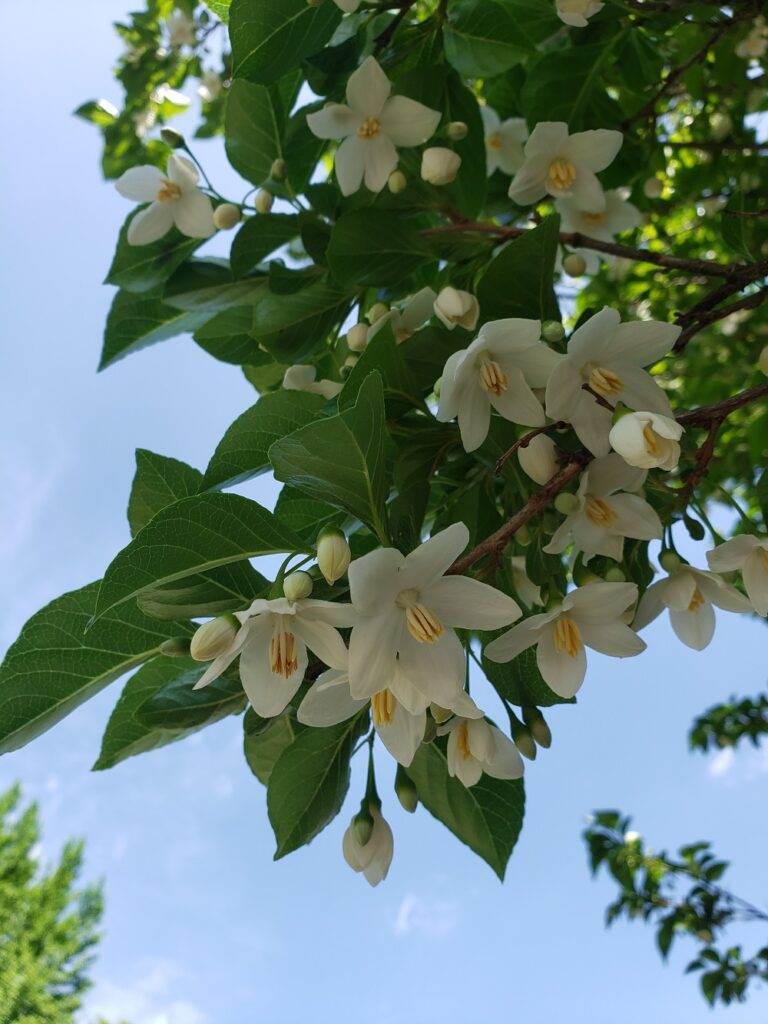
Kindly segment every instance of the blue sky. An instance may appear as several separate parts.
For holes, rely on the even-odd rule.
[[[732,693],[757,693],[765,684],[765,625],[721,612],[711,648],[699,655],[679,645],[663,619],[646,630],[647,654],[624,662],[593,656],[578,706],[549,714],[555,742],[527,771],[528,815],[505,885],[422,810],[408,817],[391,794],[389,765],[379,784],[396,837],[395,859],[388,881],[374,891],[341,860],[340,838],[361,792],[360,766],[356,768],[348,810],[307,849],[275,864],[263,792],[241,758],[239,720],[230,719],[184,742],[101,773],[89,773],[119,682],[29,747],[0,759],[0,788],[18,777],[43,809],[45,859],[73,834],[87,837],[87,877],[106,879],[105,937],[84,1022],[98,1012],[136,1024],[351,1023],[401,1024],[520,1018],[535,1024],[719,1020],[727,1011],[710,1012],[681,970],[690,947],[662,967],[650,931],[639,924],[603,929],[603,911],[614,890],[590,879],[579,831],[593,808],[616,806],[634,813],[637,827],[660,846],[709,837],[734,866],[727,877],[737,893],[765,905],[765,837],[755,830],[768,790],[768,754],[757,750],[706,758],[686,751],[686,730],[695,713]],[[12,5],[4,12],[0,67],[6,147],[13,155],[0,169],[5,245],[0,289],[7,335],[2,354],[4,465],[0,570],[2,590],[1,648],[11,642],[24,620],[49,599],[97,577],[128,537],[125,508],[137,445],[203,466],[226,427],[256,397],[235,368],[216,363],[185,338],[158,345],[97,376],[95,370],[111,290],[101,287],[118,229],[130,206],[98,177],[98,135],[69,114],[85,98],[117,98],[109,70],[118,48],[109,23],[125,11],[124,0],[81,0],[76,6],[42,0],[30,35],[28,6]],[[765,1021],[765,992],[726,1013],[735,1024]],[[232,181],[215,143],[199,148],[217,181]],[[248,492],[271,504],[275,488],[264,480]],[[765,938],[754,929],[744,934],[755,946]],[[691,558],[703,565],[703,546]]]

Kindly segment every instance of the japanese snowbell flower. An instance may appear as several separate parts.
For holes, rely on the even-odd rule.
[[[179,47],[185,45],[194,46],[195,42],[195,26],[194,21],[187,16],[183,11],[175,8],[167,19],[166,26],[169,42],[172,47]]]
[[[452,354],[446,362],[443,374],[437,419],[444,423],[457,416],[463,445],[467,452],[475,450],[482,444],[488,433],[492,408],[509,421],[528,426],[542,426],[545,421],[544,410],[531,388],[543,388],[561,357],[540,341],[541,329],[540,321],[515,318],[487,322],[469,347]]]
[[[317,371],[314,366],[302,364],[295,364],[286,370],[283,379],[282,385],[284,389],[302,391],[319,394],[330,400],[339,394],[343,385],[338,382],[334,382],[327,379],[316,380]]]
[[[618,454],[613,453],[593,461],[581,475],[574,509],[565,519],[543,550],[548,553],[561,554],[572,540],[575,550],[583,552],[585,565],[596,554],[621,561],[625,537],[642,540],[662,539],[663,529],[659,517],[653,509],[639,494],[621,492],[636,491],[642,487],[646,473],[630,466]]]
[[[515,745],[501,730],[487,722],[484,717],[472,719],[457,717],[438,729],[439,734],[448,734],[447,758],[448,773],[452,777],[457,777],[467,788],[475,785],[484,773],[496,779],[517,779],[523,777],[524,769],[522,758]]]
[[[622,620],[622,613],[637,600],[638,587],[633,583],[592,583],[568,593],[556,609],[529,617],[489,644],[484,651],[485,656],[496,662],[511,661],[529,647],[537,645],[536,656],[538,668],[544,680],[555,693],[564,698],[571,698],[582,685],[586,671],[586,646],[606,655],[621,657],[633,656],[642,652],[647,645]]]
[[[677,468],[681,452],[679,440],[683,432],[683,427],[670,417],[647,412],[635,412],[623,416],[610,430],[608,439],[611,446],[630,465],[644,469],[659,468],[670,471]]]
[[[229,648],[216,658],[194,688],[205,687],[224,672],[239,654],[240,658],[239,671],[244,690],[254,710],[263,717],[272,717],[282,712],[301,685],[307,665],[307,646],[327,665],[339,669],[346,666],[348,652],[336,627],[349,626],[355,621],[351,605],[307,598],[291,601],[284,597],[270,600],[256,599],[245,612],[234,613],[241,625]]]
[[[193,162],[173,152],[169,157],[165,176],[156,166],[144,165],[126,170],[115,183],[116,188],[123,197],[140,202],[149,202],[150,206],[134,215],[128,229],[128,242],[132,245],[144,245],[156,241],[167,233],[174,224],[182,234],[192,237],[208,238],[215,232],[211,199],[198,189],[199,174]]]
[[[595,239],[608,242],[613,241],[616,235],[640,225],[641,219],[640,211],[626,199],[622,188],[605,192],[605,208],[598,212],[588,212],[572,197],[557,199],[554,206],[561,217],[561,231],[568,233],[580,233]],[[611,255],[580,248],[572,250],[585,260],[585,273],[592,274],[598,271],[601,259],[611,263],[614,259]]]
[[[441,289],[434,302],[434,313],[448,330],[453,330],[457,325],[471,331],[476,327],[480,311],[478,300],[471,293],[449,286]]]
[[[370,885],[374,887],[386,878],[393,856],[393,835],[390,827],[375,804],[371,804],[370,811],[373,821],[373,825],[370,837],[366,844],[362,845],[357,837],[354,825],[354,819],[344,834],[342,846],[343,855],[348,865],[356,872],[362,872]]]
[[[534,128],[525,146],[525,161],[515,175],[509,187],[509,197],[522,206],[537,202],[548,194],[556,198],[574,197],[583,209],[599,212],[605,209],[606,201],[603,189],[594,173],[603,170],[612,162],[621,147],[623,139],[622,133],[614,130],[598,129],[569,135],[566,122],[540,122]]]
[[[330,103],[321,110],[307,115],[307,123],[313,134],[322,139],[344,139],[335,154],[335,170],[342,195],[349,195],[358,190],[363,180],[372,192],[382,191],[398,162],[396,147],[409,147],[423,144],[433,135],[441,118],[441,113],[403,96],[390,96],[391,83],[374,57],[369,56],[349,78],[346,91],[347,105]]]
[[[750,611],[750,602],[734,588],[729,585],[717,574],[683,564],[664,579],[652,584],[645,592],[639,604],[632,628],[640,630],[658,617],[665,608],[669,610],[670,622],[675,633],[685,645],[695,650],[702,650],[708,646],[714,633],[715,623],[714,606],[733,612]]]
[[[612,421],[612,411],[600,405],[582,386],[587,385],[614,407],[620,401],[634,409],[645,409],[671,418],[672,411],[665,393],[642,367],[655,363],[669,350],[681,331],[681,327],[654,321],[638,321],[621,323],[617,310],[605,307],[576,330],[569,340],[567,354],[554,369],[547,383],[546,394],[546,414],[553,419],[570,422],[583,444],[597,457],[607,455],[610,450],[608,437]]]
[[[768,537],[760,537],[750,534],[743,534],[735,537],[721,544],[706,554],[710,569],[716,572],[741,571],[745,589],[755,611],[763,617],[768,616]]]
[[[398,670],[425,697],[447,708],[463,688],[466,668],[464,648],[451,627],[488,630],[513,622],[522,614],[516,601],[492,587],[461,575],[444,575],[469,541],[469,531],[463,523],[455,523],[430,538],[406,556],[394,548],[379,548],[352,562],[348,571],[352,604],[357,616],[349,645],[349,674],[351,695],[357,699],[368,698],[391,686]]]
[[[523,147],[528,135],[526,123],[523,118],[515,117],[501,121],[497,112],[487,105],[480,105],[480,111],[484,125],[487,172],[490,177],[497,169],[511,176],[521,167],[525,159]]]
[[[393,308],[377,319],[369,328],[367,338],[369,343],[386,324],[391,324],[396,342],[400,344],[405,341],[431,317],[437,296],[431,288],[425,287],[411,297],[399,308]]]
[[[602,10],[604,4],[598,0],[556,0],[556,9],[558,17],[566,24],[575,27],[586,27],[590,17]]]

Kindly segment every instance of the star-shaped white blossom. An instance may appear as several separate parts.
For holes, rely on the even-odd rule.
[[[707,559],[711,570],[718,572],[741,571],[746,592],[756,612],[763,617],[768,616],[768,537],[762,537],[744,533],[721,544],[707,553]]]
[[[526,123],[523,118],[515,117],[502,121],[496,111],[487,105],[481,105],[480,110],[484,126],[487,172],[490,177],[497,169],[511,176],[521,167],[525,159],[523,146],[528,136]]]
[[[127,169],[114,185],[123,197],[140,202],[150,202],[149,206],[135,215],[128,228],[128,242],[132,245],[147,245],[164,236],[174,224],[182,234],[192,237],[208,238],[215,232],[211,199],[198,189],[199,174],[193,162],[173,152],[169,157],[165,176],[157,167],[146,165]]]
[[[579,233],[598,240],[610,242],[618,235],[639,225],[641,218],[640,211],[625,198],[624,190],[618,189],[605,192],[605,209],[599,212],[589,212],[583,209],[577,200],[572,197],[558,199],[554,204],[561,217],[561,231],[568,233]],[[584,273],[593,274],[598,271],[601,259],[611,264],[615,259],[612,255],[581,248],[571,250],[583,257],[586,265]]]

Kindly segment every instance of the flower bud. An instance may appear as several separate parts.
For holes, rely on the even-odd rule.
[[[532,438],[527,445],[519,447],[517,451],[518,462],[525,473],[538,484],[542,485],[548,482],[557,472],[556,447],[551,438],[545,434],[539,434]]]
[[[526,725],[519,721],[515,716],[510,717],[510,730],[513,742],[521,754],[529,760],[535,760],[537,753],[536,743]]]
[[[580,506],[579,499],[573,494],[569,492],[561,492],[555,497],[554,504],[556,511],[563,515],[569,516],[576,512]]]
[[[432,703],[430,706],[430,711],[433,719],[438,725],[443,724],[449,720],[453,715],[452,711],[444,708],[438,704]]]
[[[407,178],[401,171],[397,170],[390,174],[387,182],[389,190],[392,194],[398,194],[405,190],[407,186]]]
[[[267,189],[260,189],[256,194],[254,203],[256,210],[259,214],[266,214],[271,211],[274,201],[273,195]]]
[[[223,203],[215,209],[213,216],[214,226],[219,230],[229,230],[235,227],[239,222],[241,218],[241,212],[239,207],[231,203]]]
[[[346,333],[346,343],[351,352],[361,353],[367,345],[368,327],[365,323],[357,323]]]
[[[757,361],[757,365],[760,371],[766,376],[768,376],[768,344],[761,351]]]
[[[556,343],[562,340],[565,335],[565,331],[561,322],[550,320],[544,322],[542,326],[542,338],[549,343]]]
[[[606,582],[617,583],[621,583],[626,581],[626,574],[617,566],[609,568],[605,573],[604,577]]]
[[[661,566],[667,573],[671,574],[677,571],[682,566],[682,561],[675,551],[669,549],[664,549],[659,556],[659,562]]]
[[[199,627],[192,638],[189,652],[192,658],[198,661],[210,661],[220,656],[228,651],[234,641],[239,628],[238,620],[232,614],[226,614],[210,620]]]
[[[287,166],[285,160],[281,158],[277,158],[272,163],[270,171],[270,176],[273,181],[281,181],[285,179],[287,175]]]
[[[586,260],[578,253],[573,252],[567,254],[562,261],[563,268],[568,275],[575,278],[583,275],[586,269]]]
[[[343,366],[351,370],[357,363],[359,359],[359,355],[354,353],[350,353],[346,358],[344,362]]]
[[[433,308],[436,315],[448,329],[452,330],[458,325],[468,330],[473,330],[477,323],[480,311],[477,299],[470,293],[448,286],[443,288],[434,300]]]
[[[455,179],[461,165],[461,157],[452,150],[444,147],[429,147],[423,151],[420,174],[422,179],[433,185],[440,186],[448,184]]]
[[[351,827],[356,841],[361,847],[366,846],[370,840],[372,835],[374,824],[374,820],[369,808],[363,805],[360,810],[353,818]]]
[[[529,731],[538,745],[545,749],[551,747],[552,737],[551,732],[542,713],[534,706],[523,707],[523,719]]]
[[[308,597],[312,594],[313,584],[312,579],[308,573],[301,571],[296,571],[289,574],[283,581],[283,592],[285,596],[289,601],[294,602]]]
[[[643,185],[643,192],[647,199],[659,199],[663,191],[663,182],[657,177],[651,177],[646,180]]]
[[[177,149],[186,148],[186,143],[183,135],[171,128],[165,127],[160,130],[161,140],[172,149]]]
[[[644,411],[629,413],[621,418],[612,428],[609,434],[609,441],[614,450],[620,454],[629,465],[642,469],[659,468],[666,470],[676,469],[680,456],[679,440],[684,429],[674,420],[659,414]]]
[[[366,315],[369,322],[372,325],[384,316],[389,312],[389,308],[384,302],[377,302],[372,306],[371,306]]]
[[[340,530],[334,527],[327,527],[320,532],[317,547],[317,564],[328,585],[332,585],[345,574],[351,560],[351,551],[345,536]]]
[[[466,123],[462,121],[451,121],[446,128],[446,133],[449,139],[453,141],[460,141],[467,137],[468,131],[468,127]]]
[[[185,657],[190,655],[190,638],[182,637],[165,640],[160,646],[159,649],[160,654],[169,657]]]
[[[345,860],[354,871],[363,873],[367,881],[374,887],[386,878],[393,856],[393,836],[390,826],[382,816],[378,806],[372,804],[370,808],[362,808],[359,814],[354,817],[343,838],[342,849]]]
[[[418,797],[416,788],[413,782],[401,765],[398,765],[395,780],[394,788],[400,802],[404,809],[410,813],[414,813],[418,805]]]

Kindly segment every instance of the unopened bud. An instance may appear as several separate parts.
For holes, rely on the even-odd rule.
[[[353,352],[359,353],[363,351],[367,345],[368,327],[365,323],[359,323],[352,326],[346,335],[347,347]]]
[[[519,463],[525,474],[540,485],[547,483],[557,472],[556,448],[552,439],[545,434],[539,434],[531,439],[527,445],[519,447],[517,453]]]
[[[579,277],[583,275],[586,269],[586,262],[583,256],[577,253],[569,253],[563,259],[562,264],[563,268],[568,275],[572,277]]]
[[[528,546],[530,544],[532,537],[531,533],[527,526],[523,525],[516,532],[514,536],[516,542],[519,546],[524,547]]]
[[[267,189],[260,189],[256,194],[254,204],[256,209],[259,214],[266,214],[271,211],[274,201],[273,195]]]
[[[418,805],[418,797],[416,788],[413,782],[401,765],[398,765],[394,786],[396,794],[401,804],[406,811],[410,813],[414,813]]]
[[[340,530],[334,527],[327,527],[320,532],[317,547],[317,563],[320,571],[328,584],[332,585],[345,574],[351,560],[351,551],[345,536]]]
[[[407,179],[403,172],[396,170],[390,174],[387,182],[389,191],[393,194],[398,194],[405,190],[407,186]]]
[[[446,133],[449,139],[453,141],[460,141],[467,137],[468,131],[468,127],[466,123],[462,121],[451,121],[446,128]]]
[[[189,656],[190,652],[190,639],[185,637],[179,637],[166,640],[160,645],[159,650],[160,654],[169,657],[180,657]]]
[[[420,171],[422,179],[435,186],[440,186],[448,184],[455,180],[462,162],[460,156],[452,150],[445,147],[429,147],[423,151]]]
[[[760,352],[757,363],[759,370],[766,376],[768,376],[768,344]]]
[[[538,745],[545,749],[551,747],[552,735],[548,725],[543,715],[537,707],[533,706],[523,707],[523,719],[531,735]]]
[[[537,749],[536,744],[527,726],[514,717],[512,717],[510,723],[510,728],[512,739],[521,754],[529,760],[535,760],[537,753]]]
[[[214,226],[219,230],[229,230],[235,227],[239,222],[241,218],[241,212],[239,207],[231,203],[224,203],[217,207],[213,215]]]
[[[343,366],[351,370],[357,363],[359,359],[359,355],[355,353],[350,353],[346,358],[344,362]]]
[[[457,325],[469,330],[473,330],[477,323],[480,311],[478,300],[470,293],[447,285],[439,293],[434,301],[433,308],[436,315],[448,330],[453,330]]]
[[[371,325],[376,322],[389,312],[389,308],[384,302],[377,302],[372,306],[371,306],[366,315],[368,320]]]
[[[542,338],[549,343],[556,343],[562,340],[566,334],[563,325],[558,321],[550,320],[544,322],[542,326]]]
[[[433,703],[430,706],[430,711],[433,719],[438,725],[443,724],[453,717],[453,712],[437,704]]]
[[[617,583],[626,582],[626,574],[618,567],[610,567],[605,573],[604,579],[605,577],[606,582]]]
[[[313,584],[312,579],[308,573],[301,571],[296,571],[288,575],[283,582],[283,592],[285,596],[289,601],[294,602],[309,597],[312,592]]]
[[[663,183],[658,177],[651,177],[646,180],[643,185],[643,192],[647,199],[657,199],[662,195],[663,189]]]
[[[668,573],[673,573],[677,571],[682,564],[682,561],[676,552],[668,549],[661,552],[659,559],[661,567]]]
[[[171,148],[176,149],[186,148],[186,144],[184,136],[172,128],[165,127],[160,130],[161,140]]]
[[[572,514],[579,508],[580,504],[579,499],[573,494],[569,492],[562,492],[556,496],[554,503],[555,508],[560,514],[568,516]]]
[[[285,160],[281,158],[276,158],[272,164],[270,172],[270,177],[275,181],[281,181],[285,179],[287,175],[287,166]]]
[[[360,846],[365,846],[370,841],[374,825],[374,821],[371,813],[367,806],[363,805],[359,811],[352,820],[352,828],[355,838]]]
[[[205,623],[198,628],[192,638],[190,648],[190,653],[193,659],[200,661],[211,661],[228,651],[234,641],[239,628],[239,622],[232,614],[220,616]]]

